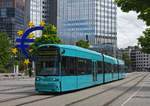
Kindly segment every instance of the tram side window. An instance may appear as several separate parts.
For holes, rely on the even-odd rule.
[[[114,70],[113,64],[110,64],[110,73],[115,71]]]
[[[120,70],[122,74],[123,69],[122,71],[122,66],[120,64]]]
[[[115,72],[115,68],[114,64],[111,64],[112,69],[111,67],[112,72]]]
[[[115,65],[114,64],[110,65],[112,66],[112,70],[111,68],[112,72],[115,72]]]
[[[87,69],[87,73],[90,74],[92,73],[92,68],[93,70],[92,65],[92,61],[91,60],[87,60],[87,64],[86,65]]]
[[[105,63],[105,73],[111,73],[112,71],[112,67],[110,63]]]
[[[105,65],[105,73],[108,73],[108,66],[106,62]]]
[[[108,70],[108,63],[105,63],[105,73],[106,73],[110,72]]]
[[[121,71],[122,73],[126,71],[125,70],[124,66],[121,66]]]
[[[102,66],[102,62],[98,61],[98,72],[99,74],[102,73],[104,72],[101,70],[103,70]]]
[[[114,66],[115,68],[114,69],[117,74],[118,71],[118,67],[116,63]]]
[[[77,66],[78,74],[79,75],[86,75],[91,73],[90,69],[91,65],[90,67],[88,60],[84,59],[82,59],[78,58],[77,60],[77,64],[78,68]],[[89,66],[88,67],[88,65],[89,65]]]
[[[61,73],[62,71],[61,75],[63,76],[67,75],[67,76],[71,75],[75,75],[75,58],[69,57],[62,57],[61,68]]]
[[[123,66],[123,72],[127,72],[125,70],[125,66]]]
[[[116,74],[117,72],[117,65],[115,64],[113,64],[113,70]]]
[[[122,66],[118,65],[118,70],[119,74],[121,71],[121,67]]]

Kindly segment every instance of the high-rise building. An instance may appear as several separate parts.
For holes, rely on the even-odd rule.
[[[116,20],[117,11],[116,13],[117,8],[115,4],[114,5],[114,0],[25,0],[30,2],[30,8],[33,7],[37,9],[41,13],[40,15],[36,15],[35,11],[31,10],[29,11],[33,11],[35,13],[34,16],[43,20],[48,24],[52,24],[56,26],[58,31],[57,30],[58,34],[62,39],[64,44],[73,44],[73,45],[78,41],[82,39],[88,41],[90,44],[92,49],[95,50],[105,53],[109,55],[115,55],[115,53],[117,46],[117,27],[116,29],[117,19]],[[32,5],[31,1],[41,3],[38,5]],[[27,5],[27,9],[30,9]],[[31,14],[30,12],[30,16],[32,16]]]
[[[25,0],[25,15],[26,13],[25,18],[25,29],[28,29],[29,26],[28,25],[29,22],[33,22],[36,26],[39,25],[41,21],[45,21],[46,25],[51,24],[55,25],[57,28],[57,0]],[[36,31],[34,32],[36,36],[40,36],[41,35],[41,31]]]
[[[76,41],[83,39],[83,40],[87,40],[88,39],[90,44],[93,49],[101,52],[106,53],[110,55],[115,55],[115,49],[117,46],[117,39],[116,34],[117,36],[117,30],[116,26],[117,22],[116,18],[117,12],[116,13],[117,8],[115,4],[114,5],[114,0],[58,0],[57,3],[57,23],[58,35],[63,39],[63,43],[68,44],[75,44]]]
[[[50,24],[52,24],[57,27],[57,7],[58,9],[57,4],[57,0],[43,0],[42,3],[43,7],[42,5],[42,17],[43,21],[45,21],[47,25]]]
[[[28,22],[33,22],[35,26],[36,24],[36,26],[39,25],[40,25],[40,23],[42,20],[42,16],[43,12],[42,14],[43,6],[42,4],[43,0],[25,0],[25,30],[26,30],[29,28],[28,24],[30,23]],[[39,36],[41,33],[41,31],[35,31],[35,33],[34,31],[35,35]]]
[[[12,42],[14,43],[17,36],[17,31],[19,30],[23,30],[24,28],[24,2],[21,0],[0,0],[0,31],[6,32],[11,39]]]

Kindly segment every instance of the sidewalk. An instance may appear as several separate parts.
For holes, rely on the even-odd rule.
[[[31,77],[18,73],[20,74],[8,73],[3,73],[5,74],[0,74],[0,80],[5,80],[18,79],[30,79],[35,78],[33,77],[29,78]]]

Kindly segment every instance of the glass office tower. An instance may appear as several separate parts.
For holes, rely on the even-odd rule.
[[[117,11],[116,13],[117,8],[115,4],[114,5],[114,0],[58,0],[57,3],[57,23],[58,35],[63,39],[63,43],[68,44],[75,44],[75,42],[81,40],[81,39],[86,40],[88,40],[91,46],[91,48],[97,51],[102,52],[109,55],[115,55],[115,49],[117,46],[117,36],[116,38],[117,33],[116,24],[117,24],[116,19]]]
[[[15,43],[15,41],[17,37],[17,33],[19,29],[22,30],[24,29],[24,2],[21,0],[0,0],[0,32],[3,31],[1,32],[6,32],[10,38],[12,43]]]
[[[28,24],[29,22],[33,22],[37,27],[43,19],[44,22],[45,20],[46,25],[52,24],[56,26],[57,26],[57,0],[25,0],[25,15],[26,13],[25,18],[25,29],[28,29]],[[35,34],[36,36],[40,36],[42,32],[40,31],[35,31]]]
[[[35,25],[36,26],[40,25],[40,23],[42,20],[42,16],[43,12],[42,14],[43,6],[42,8],[43,5],[42,4],[43,0],[25,0],[25,30],[26,30],[30,27],[28,26],[29,22],[33,22]],[[35,31],[34,34],[35,32],[35,36],[40,36],[42,32],[40,31]]]
[[[62,38],[63,42],[61,43],[66,44],[70,44],[74,45],[77,41],[82,40],[80,39],[89,41],[90,44],[92,49],[107,54],[111,55],[115,55],[115,50],[117,46],[117,31],[116,27],[117,21],[116,17],[117,13],[116,11],[117,9],[116,5],[114,4],[114,0],[25,0],[25,2],[31,2],[28,4],[26,4],[27,10],[30,11],[26,14],[30,14],[30,19],[25,22],[26,23],[30,22],[29,21],[29,20],[34,22],[34,23],[38,25],[42,19],[43,20],[45,21],[47,25],[52,24],[56,26],[57,28],[58,35]]]
[[[52,24],[57,27],[57,0],[43,0],[42,5],[43,5],[42,8],[43,9],[42,12],[42,17],[46,24],[46,25],[51,24]]]

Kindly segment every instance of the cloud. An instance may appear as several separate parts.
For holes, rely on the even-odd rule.
[[[137,14],[134,12],[125,13],[120,10],[120,8],[118,8],[117,17],[117,25],[118,23],[117,27],[118,31],[116,32],[118,32],[117,36],[118,40],[117,43],[118,41],[118,47],[121,48],[126,48],[128,46],[135,46],[137,43],[137,38],[141,36],[142,35],[143,35],[142,33],[146,27],[144,22],[141,20],[137,20]]]

